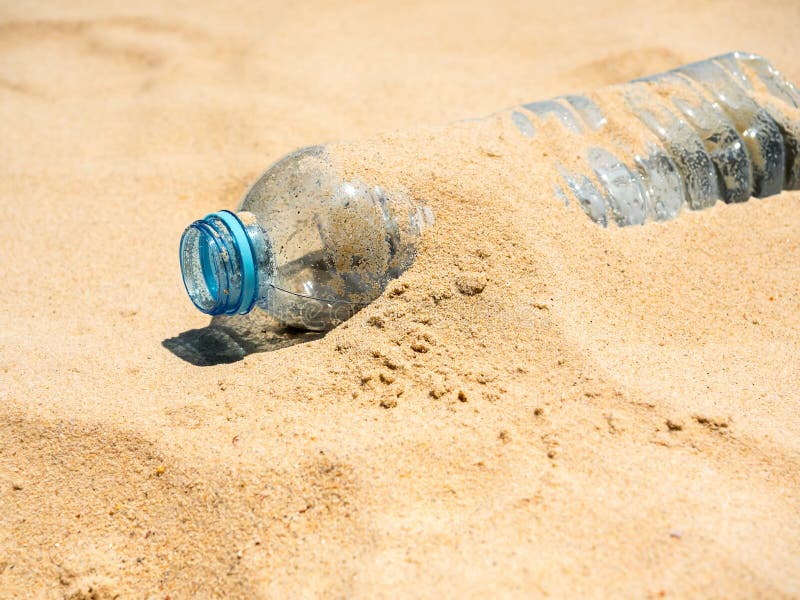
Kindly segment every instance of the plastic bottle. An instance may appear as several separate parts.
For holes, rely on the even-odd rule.
[[[639,148],[589,147],[584,153],[584,170],[572,172],[559,165],[559,171],[567,188],[592,220],[604,226],[613,219],[620,227],[674,218],[684,206],[694,210],[706,208],[721,200],[727,203],[746,201],[750,196],[763,197],[800,187],[800,91],[765,59],[754,54],[734,52],[608,89],[610,94],[599,93],[588,96],[568,96],[522,107],[542,118],[544,114],[556,116],[567,132],[602,134],[606,122],[601,104],[605,95],[621,95],[626,109],[637,120],[643,142]],[[518,128],[524,137],[534,137],[535,126],[531,123]],[[628,154],[634,150],[633,160],[626,163],[616,154]],[[523,120],[517,115],[513,120],[515,124]]]
[[[399,276],[413,261],[416,241],[422,230],[433,222],[432,211],[402,191],[395,191],[390,197],[380,186],[369,187],[360,181],[345,181],[335,172],[325,147],[315,146],[299,150],[278,161],[259,178],[245,195],[237,212],[219,211],[193,223],[184,231],[180,246],[181,268],[186,289],[197,308],[208,314],[245,314],[258,305],[286,325],[313,330],[327,329],[344,320],[377,297],[391,280]]]
[[[587,95],[570,95],[506,110],[498,115],[509,120],[524,138],[534,138],[543,122],[552,118],[564,128],[566,140],[587,140],[579,167],[555,166],[569,192],[593,222],[606,226],[610,220],[623,227],[674,218],[684,206],[694,210],[709,207],[719,200],[734,202],[800,188],[800,92],[767,61],[757,55],[735,52]],[[181,240],[180,253],[184,284],[195,306],[207,314],[245,314],[258,305],[284,324],[314,330],[330,329],[376,298],[389,282],[411,265],[420,233],[434,222],[430,209],[403,190],[387,190],[340,177],[323,145],[291,153],[267,170],[246,193],[237,212],[215,212],[187,227]],[[611,136],[603,138],[609,119],[603,106],[618,98],[633,119],[639,144],[621,149]],[[555,193],[568,204],[567,194],[558,186]]]

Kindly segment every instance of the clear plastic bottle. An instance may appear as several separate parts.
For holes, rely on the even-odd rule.
[[[535,138],[536,125],[544,118],[556,118],[567,133],[602,133],[607,121],[602,104],[606,97],[622,97],[625,110],[639,123],[639,135],[646,141],[638,148],[617,148],[610,139],[605,147],[589,146],[583,154],[584,167],[573,170],[557,165],[565,186],[592,220],[604,226],[614,220],[620,227],[674,218],[684,206],[694,210],[710,207],[720,200],[728,203],[746,201],[750,196],[763,197],[800,187],[800,91],[764,58],[750,53],[733,52],[618,86],[587,96],[567,96],[521,107],[511,119],[524,138]],[[627,162],[616,157],[632,152],[635,157]]]
[[[395,191],[390,196],[379,186],[370,187],[359,181],[345,181],[333,168],[325,146],[303,148],[287,156],[268,169],[253,185],[241,201],[238,212],[220,211],[193,223],[184,232],[180,246],[181,266],[186,289],[197,308],[208,314],[245,314],[258,305],[286,325],[313,330],[324,330],[336,325],[376,298],[391,280],[399,276],[413,261],[417,239],[422,230],[433,222],[431,210],[402,191]]]
[[[589,217],[598,224],[637,225],[674,218],[684,206],[695,210],[712,206],[717,201],[738,202],[800,187],[800,92],[764,58],[737,51],[589,95],[572,95],[531,103],[498,114],[510,121],[523,137],[535,141],[538,126],[554,118],[570,141],[586,139],[582,165],[568,169],[562,164],[554,165],[570,193]],[[244,196],[237,213],[221,210],[191,224],[181,238],[180,253],[184,284],[195,306],[207,314],[245,314],[258,305],[286,325],[315,330],[330,329],[376,298],[413,260],[419,234],[434,221],[431,210],[404,190],[386,190],[338,175],[324,146],[314,146],[290,154],[268,169]],[[603,137],[612,112],[603,109],[611,97],[634,119],[639,146],[620,148],[611,135]],[[566,192],[557,186],[556,193],[568,204]]]

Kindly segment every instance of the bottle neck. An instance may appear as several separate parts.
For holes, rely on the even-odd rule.
[[[266,249],[262,233],[254,216],[247,212],[233,213],[229,211],[219,211],[193,223],[184,231],[180,245],[181,267],[184,284],[191,300],[200,311],[212,315],[222,315],[244,314],[250,312],[259,299],[260,291],[268,276]]]

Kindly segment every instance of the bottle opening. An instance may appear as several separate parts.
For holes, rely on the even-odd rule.
[[[184,284],[188,294],[194,305],[203,312],[210,315],[246,313],[252,309],[257,299],[258,289],[258,276],[252,242],[243,224],[236,215],[228,211],[219,211],[194,222],[184,231],[180,245],[181,270]]]

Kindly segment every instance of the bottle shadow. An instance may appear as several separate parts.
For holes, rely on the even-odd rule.
[[[270,352],[298,344],[320,339],[325,333],[286,328],[262,311],[255,309],[246,315],[224,316],[214,316],[207,327],[184,331],[176,336],[162,341],[162,346],[184,361],[196,366],[210,366],[236,362],[251,354],[263,352]]]

